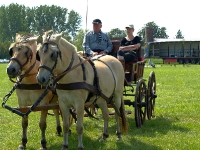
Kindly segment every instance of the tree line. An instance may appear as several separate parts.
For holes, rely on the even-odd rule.
[[[82,19],[81,15],[73,10],[69,11],[67,8],[63,8],[59,6],[51,5],[53,6],[42,5],[35,7],[30,8],[23,5],[15,4],[13,3],[8,6],[2,5],[0,8],[0,59],[5,58],[9,58],[8,49],[10,45],[14,40],[16,33],[25,34],[42,35],[44,31],[52,30],[59,33],[63,31],[63,37],[65,38],[70,42],[74,44],[77,48],[77,50],[83,50],[82,45],[84,34],[89,31],[81,28]],[[153,28],[154,32],[154,38],[168,38],[168,35],[166,33],[166,28],[157,26],[154,22],[149,22],[142,27],[137,34],[142,40],[142,44],[144,43],[145,35],[145,27],[148,26]],[[127,35],[126,34],[125,30],[120,30],[119,28],[112,29],[108,34],[111,39],[119,39]],[[177,33],[176,37],[180,38],[184,38],[180,30]],[[40,43],[42,39],[40,37],[39,41]]]

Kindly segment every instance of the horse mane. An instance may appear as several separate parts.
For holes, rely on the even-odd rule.
[[[9,49],[9,50],[15,47],[27,47],[33,51],[35,51],[36,53],[37,49],[37,40],[39,36],[35,36],[30,34],[26,34],[24,35],[16,33],[15,42],[11,43]]]
[[[61,38],[59,42],[60,44],[61,45],[69,50],[73,52],[77,52],[77,50],[76,46],[71,43],[62,37]]]
[[[77,50],[76,46],[71,43],[64,38],[62,36],[63,33],[62,32],[60,33],[53,33],[53,31],[51,30],[44,32],[42,37],[43,39],[43,43],[47,43],[51,42],[50,43],[52,42],[58,45],[60,48],[67,49],[72,52],[77,52]]]

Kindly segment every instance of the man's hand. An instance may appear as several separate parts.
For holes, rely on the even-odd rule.
[[[93,52],[92,56],[95,56],[99,54],[97,52]]]
[[[106,51],[102,51],[98,54],[107,54]]]
[[[120,45],[119,50],[124,50],[125,48],[125,46],[121,46]]]

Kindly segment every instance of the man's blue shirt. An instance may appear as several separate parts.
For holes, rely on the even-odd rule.
[[[94,53],[93,52],[92,50],[96,49],[100,49],[106,51],[107,53],[111,52],[113,46],[110,40],[109,36],[101,31],[100,31],[102,38],[102,39],[99,43],[98,38],[98,33],[96,33],[93,31],[89,31],[85,36],[83,42],[83,47],[85,51],[85,53],[90,54]]]

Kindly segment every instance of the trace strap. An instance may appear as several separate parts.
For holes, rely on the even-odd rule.
[[[38,105],[41,101],[46,95],[49,91],[47,88],[45,90],[35,103],[34,103],[26,113],[23,113],[18,110],[11,107],[7,105],[5,105],[6,102],[12,93],[16,88],[17,84],[15,84],[15,85],[12,89],[10,93],[5,96],[3,100],[2,107],[9,110],[10,111],[22,117],[27,117],[33,110],[34,112],[34,110]]]

